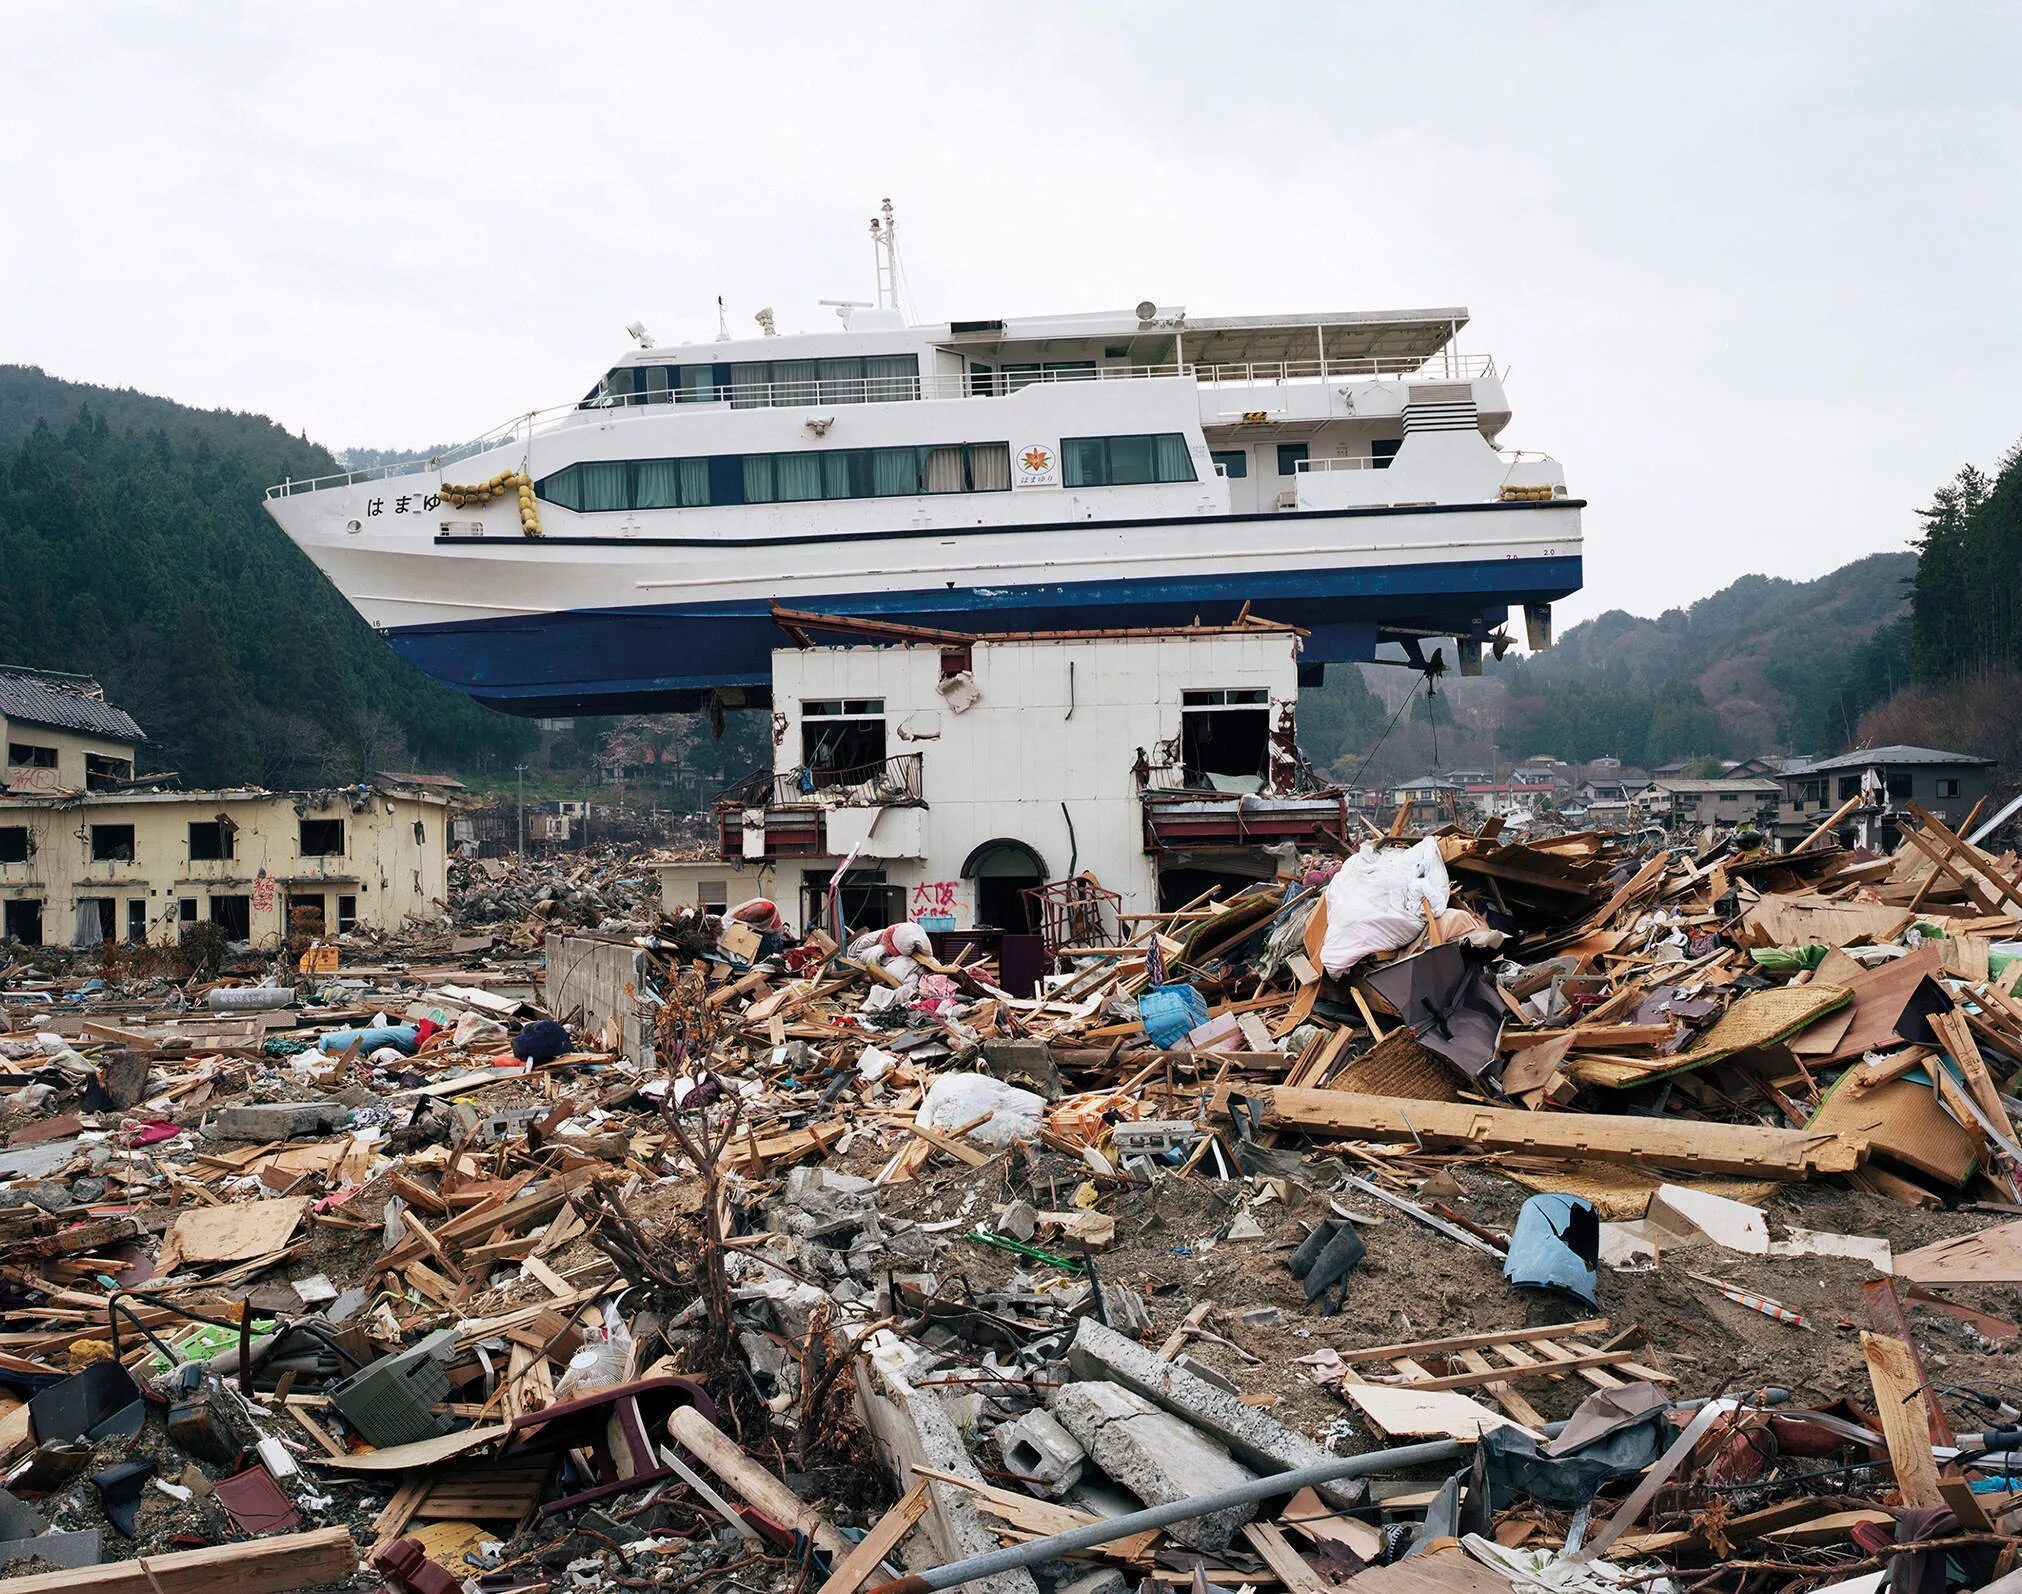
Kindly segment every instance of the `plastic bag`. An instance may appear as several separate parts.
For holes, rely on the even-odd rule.
[[[1046,1105],[1041,1095],[1009,1085],[987,1074],[944,1073],[933,1080],[916,1120],[925,1128],[953,1130],[989,1113],[986,1121],[968,1131],[965,1137],[987,1147],[1001,1148],[1038,1137]]]
[[[1408,849],[1377,849],[1372,844],[1345,862],[1325,890],[1327,923],[1320,961],[1328,974],[1339,976],[1365,957],[1405,946],[1426,927],[1420,899],[1429,901],[1435,914],[1447,909],[1451,887],[1436,838],[1428,837]]]

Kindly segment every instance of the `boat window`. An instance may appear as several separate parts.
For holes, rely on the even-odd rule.
[[[1174,433],[1062,439],[1063,482],[1069,487],[1188,482],[1197,479],[1183,435]]]
[[[675,386],[677,401],[686,402],[714,401],[717,396],[715,374],[716,368],[710,364],[697,364],[671,368],[675,374]]]
[[[920,397],[918,354],[868,356],[865,361],[868,397],[875,402],[910,400]]]
[[[1005,379],[1005,388],[1007,392],[1014,392],[1039,380],[1042,368],[1038,363],[1015,363],[1005,365],[1001,368]]]
[[[669,367],[656,365],[642,368],[645,384],[645,403],[664,403],[669,401]]]
[[[822,396],[818,380],[821,362],[815,359],[771,362],[771,403],[776,406],[790,406],[817,402]]]
[[[865,403],[865,362],[861,357],[824,359],[819,361],[820,401],[826,404]]]
[[[1097,364],[1091,360],[1045,362],[1044,369],[1048,380],[1093,380]]]
[[[1277,446],[1277,474],[1281,476],[1291,476],[1296,474],[1301,466],[1308,461],[1310,451],[1307,443],[1282,443]]]
[[[1388,467],[1401,447],[1401,439],[1373,439],[1371,444],[1372,467],[1380,469]]]
[[[1228,479],[1243,479],[1247,477],[1248,456],[1245,450],[1213,451],[1210,456],[1214,464],[1219,467]]]
[[[996,442],[627,461],[579,461],[539,479],[534,490],[543,500],[581,513],[741,504],[1009,491],[1010,485],[1009,444]],[[1165,439],[1145,439],[1154,467],[1175,449],[1184,464],[1184,447],[1175,433],[1168,448]]]

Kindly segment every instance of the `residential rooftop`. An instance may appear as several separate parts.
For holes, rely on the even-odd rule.
[[[146,741],[145,733],[130,715],[106,702],[101,684],[91,677],[19,666],[0,665],[0,715],[9,720],[71,731],[136,744]]]

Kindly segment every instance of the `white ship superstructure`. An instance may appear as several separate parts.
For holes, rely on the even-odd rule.
[[[1211,317],[1146,302],[1132,311],[910,324],[892,307],[844,307],[835,331],[756,337],[660,348],[642,332],[581,401],[526,415],[443,457],[271,488],[267,508],[370,623],[434,677],[517,713],[556,713],[759,700],[768,688],[773,606],[991,631],[1225,621],[1243,606],[1309,628],[1308,663],[1369,659],[1381,641],[1457,637],[1466,664],[1515,607],[1546,641],[1550,603],[1580,586],[1580,511],[1555,460],[1498,447],[1510,410],[1494,359],[1457,350],[1466,309]],[[455,491],[491,483],[489,500]]]

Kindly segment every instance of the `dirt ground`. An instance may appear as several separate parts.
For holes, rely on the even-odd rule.
[[[1356,1450],[1383,1442],[1337,1394],[1313,1381],[1297,1359],[1313,1352],[1604,1317],[1613,1333],[1634,1326],[1641,1334],[1636,1360],[1669,1376],[1678,1399],[1781,1386],[1799,1407],[1872,1399],[1858,1338],[1868,1321],[1859,1286],[1878,1275],[1867,1264],[1842,1257],[1750,1257],[1707,1244],[1669,1251],[1651,1271],[1600,1271],[1598,1312],[1568,1298],[1514,1289],[1494,1260],[1352,1190],[1333,1199],[1374,1221],[1357,1224],[1368,1252],[1350,1277],[1346,1304],[1339,1316],[1321,1316],[1288,1270],[1289,1257],[1312,1223],[1332,1211],[1324,1189],[1251,1208],[1264,1237],[1224,1241],[1239,1186],[1221,1181],[1166,1179],[1150,1188],[1104,1190],[1096,1209],[1117,1220],[1116,1243],[1095,1255],[1101,1278],[1144,1297],[1155,1344],[1203,1300],[1218,1303],[1207,1324],[1220,1339],[1193,1337],[1185,1352],[1310,1437]],[[1764,1203],[1773,1235],[1792,1222],[1816,1230],[1886,1237],[1899,1252],[2002,1221],[1985,1213],[1924,1211],[1851,1190],[1791,1185]],[[1041,1157],[1037,1192],[1011,1189],[1005,1160],[976,1171],[942,1172],[880,1192],[884,1211],[925,1222],[985,1223],[1016,1194],[1067,1210],[1083,1178],[1068,1158]],[[2022,1380],[2022,1340],[1996,1345],[1949,1316],[1910,1304],[1912,1334],[1933,1380],[2017,1397]],[[1484,1164],[1454,1170],[1465,1195],[1447,1204],[1479,1224],[1506,1232],[1529,1190]],[[949,1233],[934,1268],[979,1290],[1003,1286],[1021,1266],[1034,1278],[1051,1271]],[[1592,1386],[1567,1376],[1523,1381],[1519,1389],[1548,1420],[1567,1416]],[[1770,1298],[1808,1317],[1810,1328],[1792,1326],[1728,1301],[1687,1274],[1695,1272]],[[2022,1288],[1999,1286],[1945,1290],[1957,1303],[2005,1318],[2022,1317]],[[1986,1413],[1954,1400],[1950,1408],[1962,1432],[1982,1427]],[[1278,1307],[1276,1320],[1245,1322],[1243,1313]],[[1357,1439],[1342,1446],[1342,1419],[1354,1424]]]

